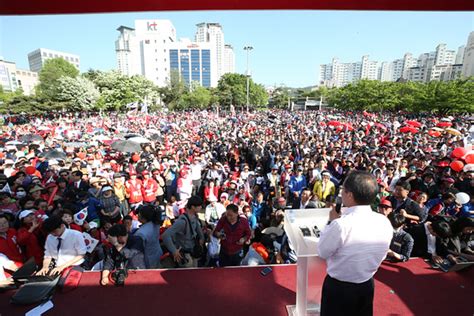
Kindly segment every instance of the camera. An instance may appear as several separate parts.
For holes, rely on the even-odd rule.
[[[112,273],[112,278],[115,283],[116,286],[123,286],[125,285],[125,281],[128,276],[128,272],[127,269],[119,269],[113,272]]]

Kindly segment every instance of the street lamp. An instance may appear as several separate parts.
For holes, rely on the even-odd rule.
[[[246,74],[247,78],[246,85],[246,98],[247,114],[249,111],[249,81],[250,77],[249,66],[249,54],[252,49],[253,51],[253,47],[251,46],[246,46],[243,48],[247,53],[247,67]]]

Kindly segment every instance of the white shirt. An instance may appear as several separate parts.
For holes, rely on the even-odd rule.
[[[393,234],[393,229],[388,219],[381,214],[372,211],[370,206],[364,205],[362,206],[355,206],[344,210],[341,217],[333,221],[322,230],[318,246],[318,253],[321,258],[326,259],[328,275],[340,281],[355,283],[362,283],[372,278],[375,273],[387,254]]]
[[[428,223],[425,223],[424,225],[425,231],[427,238],[427,249],[428,253],[433,254],[431,255],[436,255],[436,237],[431,234],[428,228]]]
[[[55,258],[56,262],[56,266],[62,265],[68,261],[79,255],[85,255],[87,250],[85,242],[82,233],[75,230],[66,229],[60,237],[62,239],[61,244],[59,251],[57,251],[58,243],[59,242],[58,237],[49,234],[46,241],[45,246],[45,257]],[[83,259],[75,263],[75,265],[80,265],[84,261]]]
[[[218,220],[222,217],[222,214],[226,212],[226,209],[222,203],[216,202],[214,207],[211,203],[208,205],[205,210],[205,219],[207,223],[210,223],[217,224]],[[211,222],[211,216],[217,217],[217,220],[213,219]],[[215,212],[215,214],[212,213]]]

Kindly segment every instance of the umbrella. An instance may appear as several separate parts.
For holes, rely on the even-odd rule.
[[[405,124],[418,128],[419,128],[423,125],[419,122],[414,120],[410,120],[405,122],[407,123]]]
[[[123,139],[128,139],[138,137],[142,137],[142,135],[133,133],[128,133],[130,134],[127,134],[123,136],[125,138]]]
[[[452,123],[450,122],[446,122],[447,121],[443,122],[440,122],[435,125],[438,127],[443,127],[443,128],[447,127],[451,127],[452,125]]]
[[[331,121],[330,121],[326,124],[329,126],[337,126],[341,125],[341,122],[333,120]]]
[[[462,135],[461,132],[453,128],[447,128],[446,131],[448,133],[456,136],[460,136]]]
[[[137,152],[141,151],[141,147],[140,143],[135,142],[128,140],[118,140],[111,144],[111,147],[115,150],[122,152],[129,152],[127,153]]]
[[[43,139],[40,135],[32,134],[26,134],[28,135],[24,135],[19,139],[23,142],[26,143],[30,143],[36,141],[43,141]]]
[[[11,146],[20,146],[25,144],[19,141],[11,140],[13,141],[9,141],[4,145]]]
[[[143,144],[150,143],[150,139],[149,141],[148,139],[141,136],[137,136],[139,137],[135,137],[129,138],[126,140],[131,141],[136,143]]]
[[[60,151],[55,149],[44,153],[43,154],[42,156],[47,159],[52,159],[63,160],[67,158],[67,154],[62,151]]]
[[[151,140],[158,141],[162,141],[162,136],[161,136],[158,134],[152,134],[150,138]]]
[[[65,143],[64,146],[76,148],[80,148],[85,147],[88,145],[84,142],[67,142],[69,143]]]
[[[418,129],[415,128],[411,126],[405,126],[401,128],[400,127],[400,132],[405,133],[410,133],[414,134],[418,132]]]

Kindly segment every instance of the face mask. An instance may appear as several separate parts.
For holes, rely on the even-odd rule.
[[[18,192],[16,194],[17,199],[18,198],[22,198],[26,196],[26,192],[22,191]]]

